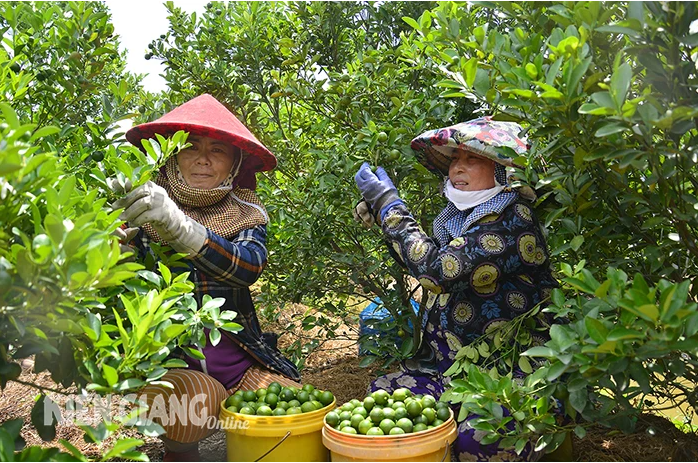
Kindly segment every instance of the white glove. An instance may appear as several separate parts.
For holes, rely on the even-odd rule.
[[[119,245],[120,251],[122,255],[129,254],[131,255],[123,259],[123,262],[131,262],[135,261],[136,250],[131,246],[125,244],[129,242],[138,234],[139,228],[135,227],[133,228],[125,228],[127,229],[117,228],[112,234],[117,237],[119,241]]]
[[[370,208],[368,204],[365,200],[361,200],[353,209],[353,216],[355,220],[363,225],[367,228],[369,228],[375,224],[375,219],[371,212]]]
[[[185,253],[190,256],[198,254],[204,244],[207,237],[207,232],[205,227],[191,218],[185,215],[169,197],[164,189],[149,180],[146,184],[139,186],[122,198],[114,202],[112,206],[114,209],[125,208],[119,218],[127,222],[132,226],[139,226],[148,223],[153,227],[161,238],[169,243],[176,251]]]

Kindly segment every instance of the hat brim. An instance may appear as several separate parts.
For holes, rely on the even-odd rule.
[[[521,155],[526,152],[527,146],[525,140],[517,136],[521,128],[518,124],[493,121],[488,117],[462,123],[449,127],[427,131],[412,140],[411,145],[420,163],[434,173],[447,176],[454,150],[461,149],[491,160],[506,167],[519,167],[508,153],[514,153]],[[496,130],[501,139],[495,139],[488,134],[488,129],[492,134]]]
[[[202,125],[186,123],[160,122],[152,122],[138,125],[130,129],[126,134],[127,140],[134,145],[142,149],[142,145],[141,141],[144,139],[154,139],[156,134],[163,136],[171,135],[180,130],[182,130],[191,134],[213,138],[229,144],[238,148],[255,158],[255,160],[248,160],[250,168],[255,171],[268,171],[274,169],[277,164],[276,157],[268,150],[262,146],[237,134],[222,130]]]

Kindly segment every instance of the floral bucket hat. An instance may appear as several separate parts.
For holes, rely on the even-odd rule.
[[[431,130],[423,133],[412,140],[411,146],[416,152],[419,162],[432,172],[447,176],[454,149],[462,149],[492,160],[506,167],[515,167],[514,161],[504,148],[509,148],[517,154],[524,154],[527,150],[527,143],[525,138],[518,136],[523,128],[515,122],[494,121],[490,115],[448,127]]]

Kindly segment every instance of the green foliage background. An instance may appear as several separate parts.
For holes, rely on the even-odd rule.
[[[287,353],[299,364],[326,339],[338,338],[340,323],[356,326],[358,309],[378,295],[395,319],[381,328],[407,333],[398,348],[391,335],[370,339],[365,365],[380,358],[386,364],[409,355],[420,339],[406,324],[416,321],[409,304],[416,285],[388,256],[378,228],[366,230],[352,221],[351,210],[358,198],[352,177],[362,161],[385,166],[425,231],[444,203],[438,192],[440,180],[416,163],[408,142],[423,130],[450,125],[485,112],[524,124],[531,146],[518,175],[538,190],[537,212],[547,226],[548,241],[563,288],[554,294],[550,310],[571,323],[555,325],[552,343],[519,356],[531,343],[523,330],[502,332],[459,354],[451,399],[482,416],[478,428],[520,452],[530,441],[540,450],[555,448],[570,428],[582,436],[584,426],[559,426],[550,410],[550,397],[557,396],[572,416],[630,429],[648,391],[696,408],[696,394],[680,384],[696,380],[697,287],[691,283],[698,270],[697,134],[698,114],[696,59],[698,36],[689,29],[697,13],[692,3],[518,2],[439,3],[431,2],[253,2],[210,3],[203,15],[188,14],[168,3],[169,30],[150,44],[145,57],[162,62],[168,90],[157,95],[141,90],[140,77],[128,73],[107,8],[98,2],[0,3],[0,96],[0,326],[0,381],[18,380],[20,358],[36,354],[37,370],[48,368],[57,384],[82,386],[101,393],[136,389],[179,364],[166,358],[176,345],[204,345],[203,328],[237,329],[212,300],[198,307],[174,257],[148,269],[123,259],[112,233],[120,223],[106,202],[112,198],[104,179],[116,174],[140,183],[184,140],[158,140],[145,154],[124,143],[118,121],[147,122],[204,91],[222,101],[279,157],[279,168],[258,177],[258,191],[272,216],[269,231],[270,259],[259,298],[265,316],[273,320],[288,303],[301,302],[314,309],[293,322],[308,330],[321,326],[320,334],[298,340]],[[542,358],[523,391],[506,378],[513,364],[530,369],[529,356]],[[0,452],[10,460],[21,427],[11,421],[0,427]],[[110,456],[137,458],[135,441],[122,443]],[[41,425],[42,394],[34,423],[49,441],[53,427]],[[555,382],[562,376],[575,384],[566,397]],[[111,425],[86,432],[101,439],[118,427]],[[58,450],[44,451],[36,459],[58,458]],[[517,412],[504,419],[497,403]],[[66,445],[70,458],[82,456]],[[504,426],[514,419],[515,433]],[[147,315],[153,323],[138,324]]]

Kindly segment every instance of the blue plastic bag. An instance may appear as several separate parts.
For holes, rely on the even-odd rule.
[[[393,321],[393,317],[387,308],[383,306],[380,298],[376,297],[359,315],[359,336],[370,335],[381,335],[379,330],[370,326],[380,323]],[[411,304],[415,314],[418,315],[419,309],[419,304],[415,300],[411,299]],[[359,355],[365,355],[370,352],[359,343]],[[402,339],[397,335],[395,340],[398,350],[402,343]],[[408,320],[409,329],[413,329],[412,321]]]

